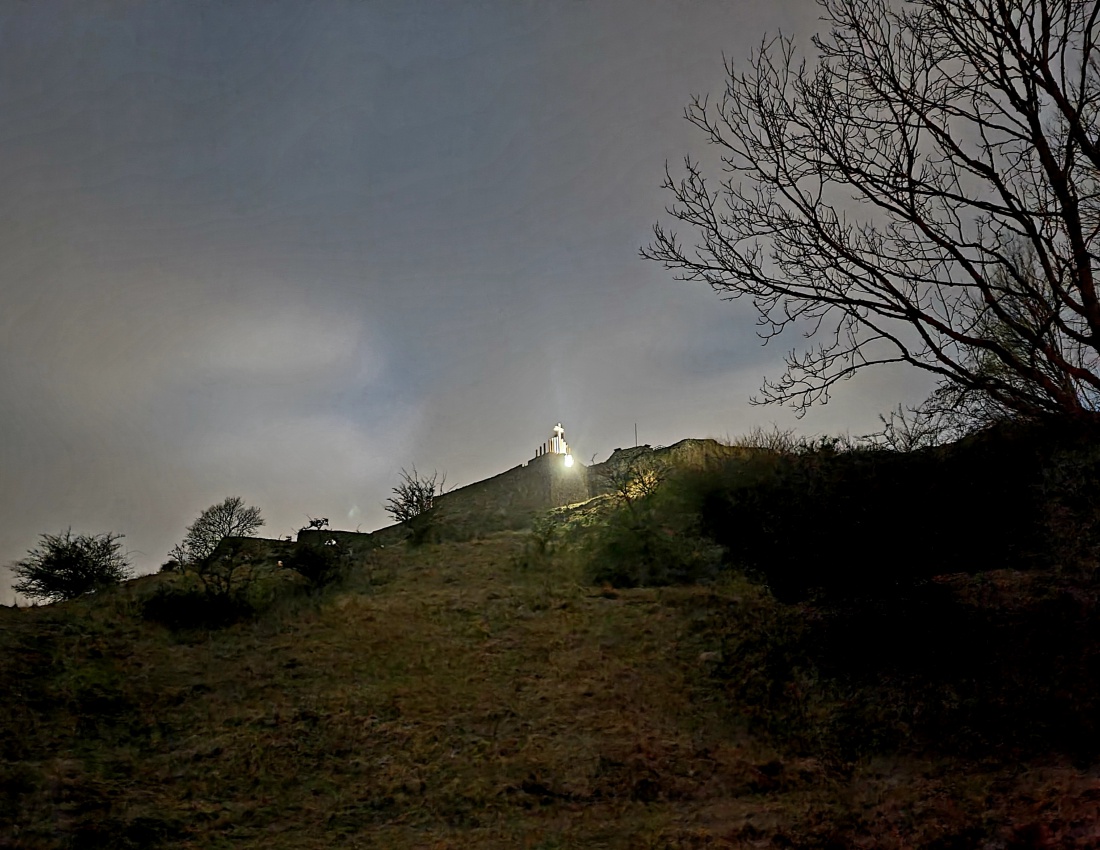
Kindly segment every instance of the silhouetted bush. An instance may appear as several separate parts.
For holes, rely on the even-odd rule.
[[[532,523],[529,536],[525,539],[523,550],[515,557],[515,565],[522,569],[539,569],[547,567],[555,550],[559,533],[559,525],[552,517],[544,515],[536,518]]]
[[[734,562],[763,576],[776,597],[788,602],[804,598],[815,588],[837,598],[902,596],[933,576],[953,572],[972,573],[1009,566],[1020,569],[1051,565],[1052,554],[1070,537],[1076,547],[1097,539],[1099,497],[1096,486],[1100,453],[1091,447],[1095,428],[1064,423],[1008,424],[949,445],[905,453],[867,446],[840,450],[827,444],[758,458],[731,470],[729,481],[711,481],[701,509],[705,531],[725,548]]]
[[[15,591],[32,598],[43,599],[50,602],[71,599],[117,584],[131,577],[131,568],[126,554],[121,551],[121,534],[75,535],[69,530],[59,534],[42,534],[40,546],[29,551],[27,557],[13,564],[12,571],[17,580],[12,586]]]
[[[673,529],[661,525],[656,517],[633,518],[621,513],[611,518],[606,528],[600,531],[589,552],[589,573],[594,583],[623,588],[690,584],[714,579],[720,569],[720,554],[710,541],[694,536],[684,536]]]
[[[447,539],[456,539],[461,536],[453,533],[453,529],[449,528],[447,524],[439,522],[437,514],[429,509],[404,521],[408,532],[407,541],[411,546],[419,546],[442,542]]]
[[[1038,492],[1042,505],[1041,518],[1045,533],[1045,545],[1050,558],[1068,570],[1092,570],[1100,559],[1100,443],[1080,434],[1076,439],[1068,440],[1056,447],[1043,467]]]
[[[203,588],[193,585],[162,585],[142,602],[142,615],[145,620],[159,623],[174,630],[201,628],[221,628],[252,617],[255,613],[255,607],[245,598],[238,595],[211,594]]]
[[[429,476],[419,473],[414,465],[411,473],[402,468],[398,485],[393,488],[394,495],[385,503],[384,507],[397,523],[406,523],[430,511],[436,498],[444,493],[446,474],[435,471]]]
[[[299,545],[282,562],[284,567],[302,576],[306,581],[311,589],[318,589],[332,584],[341,579],[348,568],[348,554],[341,546],[327,545],[311,546]]]
[[[634,587],[690,584],[713,579],[721,569],[721,549],[700,533],[697,510],[692,501],[693,491],[670,469],[663,469],[659,477],[652,476],[652,467],[639,468],[638,485],[619,469],[613,496],[618,503],[600,527],[596,528],[590,536],[587,555],[589,576],[595,582],[625,588]]]

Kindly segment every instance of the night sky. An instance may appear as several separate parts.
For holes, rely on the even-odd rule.
[[[681,114],[693,92],[721,92],[724,55],[743,64],[766,32],[781,30],[804,40],[817,29],[817,8],[806,0],[641,3],[636,0],[212,2],[8,2],[0,13],[0,565],[21,558],[43,532],[122,532],[138,573],[156,570],[200,510],[233,494],[263,509],[268,537],[291,534],[311,516],[328,516],[336,528],[371,530],[388,523],[382,507],[401,467],[446,471],[448,485],[468,484],[525,461],[559,420],[584,463],[635,442],[669,444],[685,437],[734,436],[758,424],[796,425],[790,411],[747,404],[766,374],[776,377],[796,337],[761,348],[750,303],[726,303],[704,286],[681,283],[637,255],[669,199],[659,187],[665,165],[708,150]],[[797,423],[803,433],[874,430],[878,412],[922,397],[927,381],[884,370],[839,386],[833,402]],[[8,577],[0,573],[0,603],[12,601]]]

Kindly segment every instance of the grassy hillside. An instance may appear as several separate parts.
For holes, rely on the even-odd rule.
[[[103,596],[46,608],[0,611],[0,662],[3,687],[0,846],[28,848],[225,847],[641,847],[664,848],[779,846],[957,847],[1092,846],[1100,845],[1100,781],[1093,766],[1064,753],[978,746],[973,754],[915,739],[877,744],[844,723],[868,688],[837,695],[803,669],[791,676],[761,642],[791,650],[791,613],[745,580],[730,578],[714,586],[617,591],[588,586],[571,556],[527,566],[525,534],[508,533],[469,543],[381,550],[343,586],[318,597],[288,596],[256,619],[220,630],[173,632],[140,619],[137,600],[162,578],[145,579]],[[1000,608],[992,590],[964,604]]]
[[[782,604],[761,584],[727,568],[694,585],[626,589],[592,582],[595,575],[628,575],[631,559],[714,565],[687,521],[689,499],[671,487],[654,508],[643,499],[616,514],[612,496],[552,514],[532,528],[461,542],[389,545],[361,556],[343,582],[311,594],[282,574],[260,587],[260,612],[223,628],[169,628],[146,618],[148,600],[181,576],[151,576],[84,599],[42,608],[0,609],[0,848],[517,848],[955,848],[1100,847],[1100,640],[1094,572],[1051,569],[1025,572],[997,563],[984,570],[941,575],[898,596]],[[697,575],[650,569],[648,575]]]

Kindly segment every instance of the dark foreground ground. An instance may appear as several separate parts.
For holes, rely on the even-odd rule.
[[[889,606],[845,611],[779,605],[755,585],[734,577],[711,586],[620,591],[589,586],[566,555],[533,565],[522,557],[526,536],[509,532],[479,541],[378,551],[341,586],[314,596],[286,594],[255,619],[218,629],[171,630],[141,617],[141,601],[163,577],[143,579],[95,598],[40,609],[0,610],[0,847],[9,848],[586,848],[957,848],[1100,848],[1100,669],[1095,592],[1086,584],[1004,572],[936,580],[920,598]]]

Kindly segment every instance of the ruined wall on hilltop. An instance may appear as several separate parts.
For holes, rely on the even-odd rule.
[[[497,528],[520,527],[535,514],[553,508],[581,502],[610,490],[601,473],[616,466],[648,458],[680,468],[702,469],[729,458],[746,457],[756,450],[729,446],[712,439],[685,439],[671,446],[655,448],[647,446],[618,449],[602,464],[587,467],[575,459],[571,467],[565,467],[563,454],[545,453],[495,476],[449,492],[437,498],[432,511],[443,522],[482,518]]]
[[[297,542],[314,546],[324,545],[328,540],[334,540],[342,549],[358,552],[374,548],[379,545],[379,541],[370,533],[324,529],[302,529],[297,534]]]
[[[704,469],[721,462],[732,459],[747,459],[764,450],[756,448],[726,445],[710,438],[704,439],[688,438],[657,452],[666,455],[674,466],[695,469]]]
[[[685,439],[669,447],[642,446],[615,450],[605,463],[587,467],[575,459],[571,467],[565,465],[565,455],[549,451],[497,475],[450,491],[436,498],[424,528],[432,527],[425,540],[465,539],[480,534],[527,527],[533,517],[550,509],[578,503],[610,491],[603,474],[617,466],[644,461],[648,458],[680,468],[703,468],[735,457],[747,457],[758,450],[726,446],[712,439]],[[298,541],[322,544],[327,539],[335,539],[342,544],[360,547],[392,544],[407,538],[414,528],[406,524],[395,524],[377,530],[368,535],[344,531],[310,530],[299,532]]]
[[[737,457],[746,457],[755,450],[726,446],[712,439],[685,439],[669,447],[654,448],[647,446],[618,449],[602,464],[587,467],[575,459],[571,467],[565,466],[565,455],[547,452],[497,475],[451,491],[436,498],[432,510],[427,514],[439,537],[426,539],[463,539],[471,534],[526,528],[533,517],[550,509],[578,503],[610,491],[602,473],[617,466],[642,461],[648,458],[680,468],[705,468],[715,463]],[[381,529],[373,533],[378,542],[389,542],[407,535],[410,529],[400,524]]]
[[[564,466],[562,455],[547,455],[537,459],[541,461],[547,461],[544,465],[548,482],[549,496],[549,503],[547,507],[559,507],[585,501],[591,497],[587,467],[575,459],[571,467]]]
[[[650,462],[658,464],[665,464],[678,469],[704,469],[731,459],[746,459],[763,450],[752,448],[725,445],[711,438],[701,439],[689,438],[667,447],[652,447],[648,445],[616,449],[606,461],[588,468],[588,490],[593,496],[612,492],[605,476],[608,472],[619,467]]]
[[[240,559],[259,564],[267,563],[272,565],[292,552],[296,544],[288,541],[256,537],[228,536],[221,540],[210,557],[215,561],[222,559],[230,560]]]
[[[529,518],[532,514],[555,507],[586,500],[589,496],[586,468],[576,460],[571,468],[564,467],[564,455],[545,454],[490,478],[451,491],[436,498],[432,511],[442,520],[472,517],[502,520]]]

